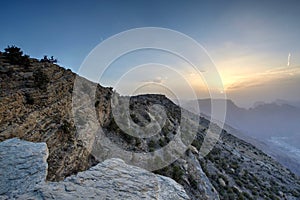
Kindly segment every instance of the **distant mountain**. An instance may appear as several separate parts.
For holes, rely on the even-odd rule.
[[[221,102],[225,101],[227,106],[226,119],[225,123],[230,125],[236,128],[241,128],[239,122],[235,119],[237,119],[237,116],[240,120],[244,121],[242,118],[246,117],[247,115],[248,110],[238,107],[233,101],[229,99],[225,100],[219,99],[214,99],[214,101],[217,104]],[[200,113],[196,113],[197,114],[204,114],[208,116],[211,116],[211,108],[212,104],[211,103],[211,99],[201,99],[197,100],[188,101],[184,104],[182,106],[186,109],[190,111],[195,113],[196,110],[197,110],[196,107],[199,106],[199,109]]]
[[[275,103],[280,105],[285,104],[292,105],[292,106],[300,108],[300,100],[298,101],[291,101],[279,99],[278,98],[275,102]]]
[[[299,121],[300,117],[300,107],[298,107],[296,102],[292,103],[287,101],[277,100],[276,102],[270,103],[259,102],[255,103],[254,107],[247,109],[239,107],[231,100],[226,100],[227,108],[225,123],[239,131],[237,135],[247,135],[249,142],[249,138],[253,138],[251,143],[264,150],[277,159],[283,164],[291,169],[298,174],[300,173],[296,164],[300,165],[300,153],[296,149],[300,149],[300,145],[298,141],[300,141],[300,125]],[[211,99],[200,99],[198,100],[188,101],[182,106],[192,112],[196,110],[196,108],[199,104],[200,112],[210,117],[211,113]],[[259,144],[258,140],[262,141],[264,145]],[[220,99],[215,101],[225,101]],[[284,136],[284,142],[283,140],[282,136]],[[293,159],[293,162],[289,161]]]
[[[264,103],[262,102],[255,104],[255,107],[248,109],[243,108],[239,107],[231,100],[225,100],[217,99],[216,101],[226,101],[227,106],[226,119],[225,123],[245,132],[248,132],[252,137],[265,138],[269,138],[269,136],[295,135],[299,132],[300,128],[300,122],[299,124],[300,114],[300,107],[293,106],[288,104],[270,103]],[[196,113],[198,114],[202,113],[208,116],[212,115],[211,114],[211,99],[201,99],[199,100],[193,100],[187,102],[182,106],[192,112],[196,112],[195,111],[196,106],[199,106],[200,113]]]

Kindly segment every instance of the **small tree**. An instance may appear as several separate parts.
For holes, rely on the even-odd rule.
[[[53,63],[57,63],[57,59],[54,59],[54,58],[52,55],[49,60],[48,56],[45,55],[43,59],[39,60],[42,62]]]
[[[8,47],[3,50],[5,50],[4,55],[10,57],[15,56],[13,57],[18,58],[22,57],[23,53],[20,48],[17,47],[13,45],[12,46],[8,46]]]
[[[9,61],[11,64],[22,65],[26,67],[29,66],[30,62],[29,57],[28,55],[23,55],[23,53],[20,48],[17,47],[13,45],[12,46],[8,46],[8,47],[4,49],[5,51],[3,54]]]
[[[57,59],[54,59],[53,55],[52,57],[51,55],[50,62],[53,63],[57,63]]]

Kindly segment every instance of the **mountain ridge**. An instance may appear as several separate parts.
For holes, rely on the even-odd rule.
[[[11,64],[7,57],[0,55],[1,87],[0,96],[1,100],[0,109],[2,114],[0,122],[0,141],[15,137],[34,142],[46,142],[49,149],[47,180],[58,181],[77,173],[86,170],[104,160],[108,155],[106,149],[98,145],[97,133],[92,140],[85,140],[79,135],[78,129],[89,130],[88,119],[83,118],[76,128],[72,111],[72,97],[74,81],[77,75],[52,63],[42,62],[36,59],[30,59],[28,64]],[[210,122],[203,117],[191,114],[189,120],[199,124],[195,139],[184,154],[174,162],[162,169],[154,172],[171,178],[182,185],[191,199],[285,199],[297,199],[300,195],[300,182],[298,177],[252,145],[233,136],[214,124],[215,130],[220,130],[221,134],[218,142],[207,156],[201,157],[199,151],[206,135]],[[158,150],[173,140],[176,135],[176,130],[180,125],[177,120],[183,110],[164,96],[154,95],[144,95],[133,97],[117,97],[121,98],[128,98],[134,102],[130,110],[132,119],[138,124],[146,123],[150,115],[150,109],[153,104],[159,104],[165,108],[167,116],[166,123],[155,138],[136,138],[125,133],[114,121],[111,108],[111,98],[114,93],[111,88],[106,88],[86,80],[87,85],[81,85],[88,88],[91,83],[96,89],[94,107],[98,121],[103,130],[103,134],[110,140],[127,150],[148,153]],[[92,152],[87,148],[92,146]]]
[[[298,120],[300,117],[300,108],[289,104],[285,101],[280,103],[278,102],[267,103],[261,102],[257,103],[254,107],[247,109],[239,107],[231,100],[226,99],[227,106],[226,119],[225,123],[237,130],[238,130],[236,135],[242,137],[243,134],[253,139],[247,139],[253,144],[267,152],[287,167],[300,176],[300,172],[297,166],[300,164],[300,157],[295,154],[293,158],[288,149],[282,148],[276,144],[274,144],[273,137],[286,136],[290,145],[298,145],[293,141],[299,141],[300,137],[299,133],[300,127]],[[211,104],[210,99],[200,99],[202,100],[187,101],[183,107],[191,111],[196,110],[194,107],[199,103],[200,111],[210,118],[211,108]],[[261,142],[266,143],[266,145],[258,144]],[[300,149],[300,145],[294,147]],[[214,101],[225,101],[220,99]]]

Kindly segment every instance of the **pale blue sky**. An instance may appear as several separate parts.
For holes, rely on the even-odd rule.
[[[40,58],[44,55],[52,55],[57,58],[62,66],[77,71],[88,53],[102,41],[118,33],[129,29],[148,26],[169,28],[183,33],[193,38],[205,47],[220,71],[228,96],[234,100],[240,105],[248,106],[256,100],[270,101],[277,98],[296,100],[300,99],[299,83],[300,47],[300,11],[300,1],[294,1],[171,1],[74,1],[51,1],[35,0],[21,1],[1,1],[0,14],[2,25],[0,33],[0,48],[4,49],[7,45],[16,45],[22,48],[25,53],[31,56]],[[289,67],[287,63],[289,53],[291,55]]]

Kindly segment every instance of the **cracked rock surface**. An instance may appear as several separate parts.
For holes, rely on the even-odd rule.
[[[34,143],[25,141],[15,138],[0,143],[0,150],[1,154],[0,165],[1,166],[0,183],[1,192],[0,199],[162,199],[160,200],[176,199],[180,200],[189,199],[183,187],[170,178],[155,174],[138,167],[127,165],[123,160],[114,158],[105,161],[87,170],[71,176],[60,182],[46,182],[47,164],[46,159],[48,155],[47,147],[45,143]]]
[[[34,143],[25,141],[15,138],[0,142],[0,195],[6,194],[8,196],[13,196],[18,194],[22,194],[28,192],[33,191],[36,184],[44,181],[46,177],[47,167],[48,166],[46,160],[48,156],[48,149],[46,143]]]

